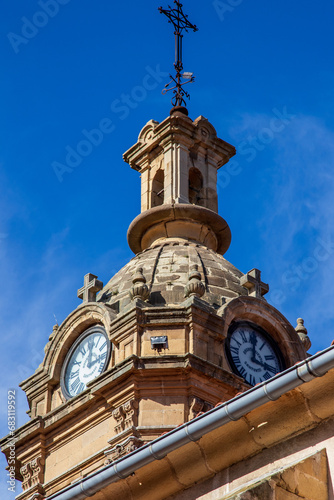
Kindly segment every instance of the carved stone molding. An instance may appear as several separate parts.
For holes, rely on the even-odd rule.
[[[195,418],[198,414],[202,412],[203,413],[213,408],[213,404],[212,404],[197,397],[193,397],[191,398],[190,399],[190,419]]]
[[[196,417],[197,414],[202,411],[204,405],[204,401],[201,399],[197,397],[193,397],[192,399],[191,397],[190,410],[190,418],[192,418]]]
[[[106,459],[104,464],[107,465],[141,447],[144,443],[143,441],[135,436],[130,436],[121,443],[118,444],[113,448],[105,452]]]
[[[45,491],[41,484],[39,484],[34,487],[31,490],[32,495],[30,496],[29,496],[28,500],[44,500],[45,498]]]
[[[114,429],[116,434],[118,434],[124,430],[124,416],[125,418],[124,412],[122,407],[117,407],[112,413],[113,418],[117,421],[116,425]]]
[[[129,401],[125,403],[122,407],[125,414],[125,418],[124,423],[125,429],[131,428],[132,427],[136,427],[138,422],[138,402],[135,400],[129,400]]]
[[[35,457],[35,458],[21,467],[20,471],[23,478],[22,487],[23,491],[27,490],[31,488],[40,486],[44,481],[44,464],[45,462],[43,457]]]
[[[20,472],[23,478],[22,487],[22,488],[24,491],[30,488],[31,484],[32,471],[30,465],[30,463],[28,463],[26,464],[20,468]]]
[[[115,409],[112,414],[117,423],[114,429],[116,434],[118,434],[124,430],[131,428],[136,426],[138,421],[138,402],[134,400],[129,400],[121,406]]]
[[[31,483],[32,486],[43,483],[44,481],[44,466],[45,460],[41,457],[37,457],[31,461],[30,464],[32,472]]]

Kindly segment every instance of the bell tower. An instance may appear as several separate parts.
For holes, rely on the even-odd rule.
[[[124,154],[124,160],[141,173],[141,213],[132,223],[128,232],[128,241],[131,249],[136,253],[150,247],[153,242],[166,237],[187,238],[191,241],[202,243],[221,254],[225,253],[230,244],[231,236],[228,224],[218,214],[217,185],[217,172],[235,153],[235,148],[226,142],[218,138],[214,128],[207,119],[201,116],[193,122],[182,110],[173,108],[169,117],[161,123],[151,120],[140,132],[137,143]]]
[[[112,467],[116,461],[205,412],[306,358],[309,341],[301,319],[296,330],[281,313],[263,298],[268,289],[257,268],[243,274],[223,257],[231,242],[231,233],[227,222],[218,214],[217,173],[236,152],[234,147],[218,137],[214,126],[202,115],[192,121],[185,107],[183,84],[191,82],[193,77],[182,83],[181,30],[191,27],[184,20],[180,2],[175,2],[177,9],[168,11],[176,25],[177,57],[173,107],[168,117],[161,122],[150,120],[139,133],[138,141],[124,154],[124,160],[141,175],[141,211],[128,228],[128,243],[135,256],[104,285],[94,274],[87,273],[77,295],[83,301],[61,324],[54,327],[46,344],[44,361],[21,386],[27,395],[30,421],[15,431],[16,455],[16,478],[23,483],[19,500],[71,498],[62,493],[74,483],[80,486],[84,478]],[[1,440],[2,451],[9,457],[12,435]],[[91,497],[97,491],[84,491]]]

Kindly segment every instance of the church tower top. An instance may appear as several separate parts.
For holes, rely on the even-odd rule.
[[[161,123],[151,119],[140,132],[137,143],[124,153],[123,158],[131,167],[141,173],[141,213],[131,224],[128,231],[128,240],[130,248],[137,254],[157,244],[163,244],[167,238],[169,244],[173,238],[179,240],[184,244],[193,243],[202,245],[222,255],[228,250],[231,240],[231,235],[229,227],[225,220],[218,215],[217,182],[217,172],[236,152],[234,147],[217,137],[216,129],[202,115],[193,121],[188,116],[185,98],[190,96],[184,89],[184,85],[194,80],[192,73],[183,73],[182,50],[183,31],[197,31],[197,27],[188,20],[188,16],[183,13],[182,4],[175,0],[175,8],[164,9],[160,6],[159,11],[165,15],[175,28],[175,64],[176,75],[165,87],[163,93],[173,90],[174,96],[172,100],[173,107],[169,116]]]
[[[128,241],[131,249],[136,253],[143,251],[159,240],[174,238],[200,243],[220,254],[224,254],[230,245],[231,235],[228,225],[224,219],[218,215],[217,184],[217,172],[235,153],[235,148],[218,137],[214,128],[207,119],[202,116],[193,121],[181,111],[174,110],[173,114],[160,123],[153,120],[149,121],[140,132],[137,143],[124,153],[124,160],[134,169],[141,173],[141,213],[131,224],[128,231]]]

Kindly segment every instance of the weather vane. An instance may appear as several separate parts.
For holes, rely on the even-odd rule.
[[[162,92],[164,94],[173,90],[174,96],[171,101],[173,106],[187,106],[184,97],[190,98],[189,93],[184,90],[183,86],[194,81],[193,73],[183,72],[182,49],[183,30],[187,32],[189,28],[195,32],[199,30],[196,26],[189,22],[188,16],[183,13],[182,9],[182,5],[179,1],[175,0],[174,3],[177,7],[173,8],[169,7],[168,11],[160,7],[159,11],[167,16],[169,20],[168,22],[173,24],[175,29],[174,33],[175,37],[175,61],[174,65],[176,72],[176,76],[174,77],[170,74],[171,81],[166,85]]]

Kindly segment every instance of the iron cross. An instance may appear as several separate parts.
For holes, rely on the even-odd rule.
[[[194,81],[194,77],[192,73],[182,73],[183,68],[182,55],[182,42],[183,36],[182,32],[184,31],[188,32],[188,29],[192,29],[195,33],[199,29],[188,20],[188,16],[183,13],[182,4],[177,0],[173,3],[177,6],[174,8],[169,7],[168,9],[159,8],[159,11],[167,16],[168,22],[173,24],[174,28],[175,42],[175,61],[174,65],[176,72],[176,76],[174,77],[170,74],[171,81],[167,84],[162,92],[164,94],[173,89],[174,96],[171,102],[174,107],[179,106],[186,105],[184,97],[190,98],[189,93],[184,90],[183,86]],[[175,86],[170,87],[174,82]]]

